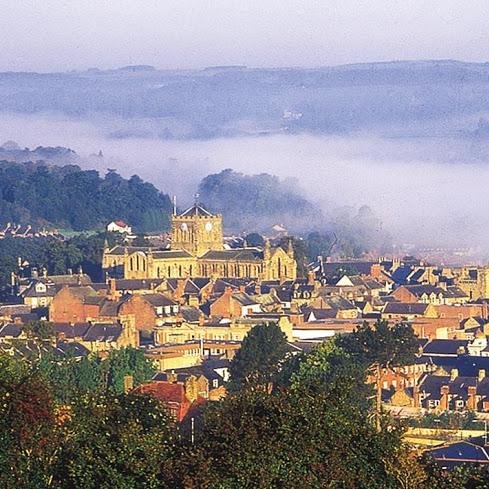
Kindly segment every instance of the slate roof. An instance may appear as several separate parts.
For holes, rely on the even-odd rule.
[[[192,278],[192,283],[200,290],[204,287],[209,283],[211,279],[210,278],[202,277],[194,277],[196,278]]]
[[[151,304],[152,306],[157,307],[175,306],[177,303],[165,295],[163,294],[146,294],[141,297],[143,298]]]
[[[0,316],[10,316],[20,314],[27,314],[31,312],[31,308],[29,305],[23,304],[0,304]]]
[[[15,324],[11,323],[8,323],[0,328],[0,338],[15,338],[19,337],[22,333],[22,329],[20,325]]]
[[[48,342],[41,342],[33,340],[22,341],[16,340],[11,342],[6,341],[0,342],[0,352],[4,352],[17,358],[39,358],[39,356],[46,353],[50,353],[59,359],[68,356],[77,358],[88,355],[89,351],[85,347],[78,343],[74,342],[67,342],[59,341],[54,346]]]
[[[36,286],[37,282],[33,282],[28,288],[21,293],[21,297],[54,297],[58,289],[58,287],[54,284],[46,284],[46,290],[42,292],[37,290]]]
[[[383,313],[387,314],[410,315],[423,315],[426,311],[429,305],[430,304],[418,303],[413,303],[391,302],[387,302],[384,308]]]
[[[249,248],[245,248],[241,249],[221,250],[210,250],[203,255],[200,259],[202,260],[223,261],[261,261],[263,258],[263,253],[257,249]]]
[[[297,351],[307,353],[311,352],[317,345],[317,343],[310,341],[295,341],[293,342],[288,342],[288,345],[291,347],[292,351]]]
[[[453,356],[434,356],[424,355],[419,358],[430,362],[435,365],[441,367],[448,372],[456,368],[461,376],[469,376],[474,377],[478,376],[479,370],[485,370],[489,377],[489,357],[465,355]]]
[[[427,450],[426,453],[439,464],[447,468],[452,468],[456,466],[469,463],[476,464],[485,464],[489,462],[489,456],[486,450],[482,447],[468,441],[461,441]]]
[[[423,355],[436,355],[434,354],[457,355],[461,351],[466,351],[469,340],[442,339],[433,339],[426,344],[423,348]]]
[[[242,306],[247,306],[256,305],[257,303],[252,297],[245,293],[239,292],[232,294],[233,299],[237,300]]]
[[[56,346],[61,351],[67,356],[76,357],[83,357],[87,356],[90,352],[86,347],[77,342],[67,342],[59,341]]]
[[[366,275],[370,275],[372,265],[376,264],[378,262],[370,261],[359,261],[337,262],[328,262],[322,261],[322,271],[325,275],[329,275],[335,273],[338,269],[343,267],[347,267],[353,270],[356,270],[359,274]]]
[[[83,338],[84,341],[107,341],[111,342],[115,341],[119,338],[122,333],[122,326],[118,324],[103,324],[97,323],[90,326]]]
[[[179,310],[186,322],[198,322],[202,313],[202,311],[198,308],[191,306],[180,306]]]
[[[413,269],[409,266],[400,266],[391,274],[391,278],[393,279],[395,283],[399,284],[403,284],[407,283],[407,280]]]
[[[164,283],[164,279],[117,279],[115,282],[116,290],[122,291],[129,290],[150,290],[159,286]]]
[[[112,255],[124,255],[126,250],[127,250],[128,254],[135,253],[133,252],[140,251],[145,252],[149,251],[150,247],[143,246],[145,247],[125,246],[118,245],[110,249],[108,253]]]
[[[304,315],[307,321],[309,321],[312,314],[314,315],[315,320],[331,319],[337,317],[338,310],[333,308],[327,309],[309,308],[304,310]]]
[[[322,298],[331,308],[341,310],[351,310],[355,309],[356,311],[356,306],[348,300],[340,296],[335,296],[331,297]]]
[[[100,305],[101,305],[99,312],[99,316],[110,317],[110,318],[118,316],[118,311],[121,304],[124,300],[127,300],[127,298],[123,298],[119,301],[115,301],[103,299]]]
[[[58,336],[61,335],[68,339],[82,338],[87,332],[90,327],[90,323],[77,323],[73,324],[67,323],[53,323],[53,327],[55,330]]]
[[[191,258],[194,256],[185,250],[164,250],[162,251],[155,251],[152,253],[154,259],[165,259],[186,258]]]

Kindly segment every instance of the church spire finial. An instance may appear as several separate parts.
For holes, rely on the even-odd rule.
[[[198,215],[199,199],[200,195],[199,193],[195,193],[194,196],[194,201],[195,215]]]

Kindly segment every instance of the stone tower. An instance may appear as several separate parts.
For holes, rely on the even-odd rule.
[[[223,249],[223,241],[222,216],[218,214],[212,214],[196,202],[194,205],[181,214],[175,214],[172,216],[171,237],[171,248],[175,250],[178,249],[183,249],[195,256],[200,257],[208,251],[213,250],[219,251]]]

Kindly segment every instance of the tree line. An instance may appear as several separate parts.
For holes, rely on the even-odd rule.
[[[139,232],[153,232],[168,229],[172,205],[168,196],[160,192],[151,184],[146,182],[136,175],[125,180],[112,169],[102,178],[96,170],[82,170],[76,165],[59,166],[0,161],[0,222],[3,224],[7,222],[72,229],[78,231],[100,229],[113,219],[123,219],[133,226]]]

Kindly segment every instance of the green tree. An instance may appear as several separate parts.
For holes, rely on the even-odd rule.
[[[103,361],[101,365],[102,369],[105,373],[107,381],[107,387],[115,393],[120,394],[124,392],[124,378],[127,376],[133,376],[134,387],[151,379],[155,373],[156,369],[152,361],[146,358],[142,350],[134,348],[124,348],[119,350],[112,350],[106,360]]]
[[[295,380],[292,387],[279,389],[271,394],[263,390],[245,389],[207,407],[194,446],[189,446],[179,466],[183,471],[179,478],[194,483],[188,487],[259,488],[265,489],[279,487],[296,488],[348,488],[359,487],[367,489],[398,489],[399,474],[392,472],[391,466],[402,453],[400,449],[402,431],[393,427],[377,432],[365,408],[366,400],[355,402],[351,395],[362,396],[362,392],[356,392],[357,374],[347,375],[346,361],[343,374],[336,377],[336,386],[331,388],[326,381],[335,377],[332,366],[317,365],[318,356],[307,361],[309,365]],[[337,396],[342,392],[341,387],[351,394]],[[331,360],[337,353],[327,353]],[[316,366],[319,372],[312,372]],[[386,461],[391,456],[392,462]],[[190,461],[196,462],[192,467]]]
[[[56,333],[52,323],[48,321],[38,320],[34,320],[36,321],[31,321],[23,325],[23,329],[27,336],[32,339],[45,340],[53,339],[56,335]]]
[[[230,365],[230,374],[231,388],[238,389],[244,386],[252,388],[271,389],[271,383],[279,371],[281,362],[283,361],[288,351],[286,338],[284,334],[276,323],[265,323],[259,324],[252,328],[243,341],[241,347],[237,352]]]
[[[245,240],[248,246],[253,247],[263,247],[265,242],[263,236],[258,233],[254,232],[253,232],[246,235]]]
[[[339,341],[339,345],[347,352],[368,366],[370,373],[374,375],[376,387],[376,400],[377,426],[380,430],[381,412],[381,397],[382,387],[381,378],[383,369],[388,369],[413,363],[418,346],[412,327],[406,323],[399,323],[392,326],[385,320],[379,320],[375,325],[365,322],[355,331],[351,334],[342,336]]]
[[[79,398],[72,404],[70,415],[65,427],[66,432],[54,472],[54,486],[60,489],[103,489],[118,488],[122,489],[143,488],[153,489],[171,487],[168,482],[172,477],[169,470],[175,455],[176,433],[174,425],[169,418],[166,408],[152,397],[134,394],[117,396],[105,395],[86,395]]]
[[[143,235],[142,234],[138,234],[134,240],[131,243],[132,246],[144,247],[148,247],[152,245],[151,244],[149,240]]]

